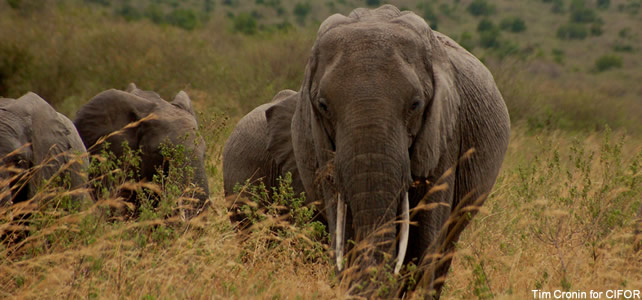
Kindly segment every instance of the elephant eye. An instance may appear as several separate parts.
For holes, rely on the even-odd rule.
[[[411,103],[410,107],[410,111],[414,111],[420,108],[421,104],[421,101],[419,100],[415,100]]]
[[[319,98],[318,102],[318,106],[320,110],[324,112],[328,112],[328,108],[327,101],[325,98]]]

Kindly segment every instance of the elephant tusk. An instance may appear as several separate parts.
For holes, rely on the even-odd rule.
[[[409,236],[409,204],[408,193],[406,192],[404,199],[402,203],[402,219],[400,236],[399,243],[399,249],[396,264],[394,271],[394,274],[398,274],[403,264],[404,259],[406,254]]]
[[[335,235],[336,241],[335,245],[336,263],[338,270],[341,271],[343,267],[344,242],[345,232],[345,228],[346,214],[347,206],[341,197],[341,193],[338,194],[337,213],[337,221]]]

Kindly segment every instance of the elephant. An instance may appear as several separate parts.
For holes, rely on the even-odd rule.
[[[44,183],[56,176],[67,177],[66,187],[70,189],[77,189],[84,188],[87,180],[86,172],[87,162],[86,150],[72,122],[65,116],[57,112],[43,99],[33,92],[29,92],[17,99],[0,98],[0,163],[0,207],[27,201],[37,193]],[[79,199],[83,197],[82,193],[78,193],[74,198]]]
[[[185,174],[182,180],[187,181],[193,176],[194,183],[199,189],[194,196],[197,201],[187,212],[185,217],[192,218],[206,207],[209,191],[205,168],[205,142],[198,132],[198,123],[189,96],[184,91],[180,91],[171,102],[164,101],[156,92],[140,90],[134,83],[130,83],[125,91],[112,89],[99,93],[77,111],[74,123],[84,144],[91,155],[99,154],[105,149],[112,152],[117,157],[121,157],[125,153],[124,142],[131,150],[141,150],[141,163],[139,173],[140,180],[152,181],[159,168],[166,172],[167,167],[161,149],[164,144],[185,146],[189,169],[193,170],[193,174]],[[128,201],[134,201],[134,195],[128,195]]]
[[[271,164],[275,170],[294,167],[309,201],[318,203],[329,228],[337,269],[355,293],[371,297],[376,290],[370,267],[388,264],[402,283],[392,296],[400,296],[417,288],[427,292],[427,297],[439,298],[459,236],[488,196],[496,180],[507,149],[510,132],[510,120],[506,106],[490,72],[479,60],[447,36],[431,29],[422,18],[409,11],[401,11],[390,4],[376,9],[355,8],[348,16],[336,14],[326,19],[320,26],[305,69],[302,85],[297,93],[288,92],[287,100],[258,108],[243,119],[228,142],[243,136],[246,141],[233,143],[245,144],[252,158],[230,160],[223,172],[240,168],[252,171]],[[237,133],[260,125],[245,126],[246,118],[262,121],[266,138],[254,143],[249,132]],[[264,169],[257,174],[273,176],[275,172]],[[228,177],[224,175],[226,193],[230,192]],[[403,268],[410,263],[416,264],[417,268]],[[268,153],[259,157],[260,150]],[[411,276],[417,285],[410,284]]]
[[[271,102],[255,108],[238,122],[224,146],[223,153],[223,163],[224,191],[225,195],[230,201],[231,220],[242,228],[247,227],[245,216],[241,214],[239,198],[233,197],[235,185],[244,183],[248,180],[252,183],[262,181],[267,188],[277,187],[279,178],[284,178],[289,171],[292,181],[291,186],[297,195],[303,192],[303,186],[294,160],[285,160],[289,156],[293,156],[292,147],[286,147],[287,152],[282,153],[269,149],[271,145],[280,148],[282,144],[291,144],[290,137],[290,127],[291,117],[274,120],[268,124],[265,113],[277,106],[292,113],[297,101],[297,92],[290,90],[284,90],[276,94]],[[271,135],[267,132],[280,133]],[[272,154],[280,155],[273,158]],[[285,162],[285,164],[280,164],[276,162]]]

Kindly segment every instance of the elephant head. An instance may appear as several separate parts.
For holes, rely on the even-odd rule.
[[[123,147],[124,141],[133,150],[142,150],[140,172],[140,178],[151,182],[159,167],[163,168],[164,157],[161,152],[161,146],[166,143],[173,145],[183,145],[186,149],[185,154],[189,154],[188,161],[193,171],[193,181],[201,190],[193,197],[198,199],[197,210],[203,209],[209,194],[208,184],[204,165],[205,143],[202,137],[198,133],[198,123],[188,95],[182,91],[177,94],[172,102],[167,102],[154,92],[140,90],[132,82],[126,91],[112,89],[102,92],[94,97],[77,112],[74,123],[85,145],[92,155],[99,153],[103,150],[104,145],[108,145],[108,150],[112,152],[118,157],[122,156],[124,151]],[[104,144],[95,145],[102,137],[107,137]],[[185,176],[183,180],[188,180],[189,176]]]
[[[347,266],[363,275],[369,266],[378,265],[391,258],[396,261],[395,272],[399,271],[403,263],[413,258],[422,263],[430,245],[435,243],[452,210],[464,196],[483,197],[491,188],[499,170],[508,142],[509,120],[505,105],[488,70],[475,58],[449,38],[430,29],[424,20],[411,12],[401,12],[393,6],[386,5],[374,10],[356,9],[349,16],[333,15],[321,24],[308,62],[291,123],[291,141],[298,171],[309,198],[321,200],[324,214],[328,222],[339,271],[343,268],[344,243],[351,239],[358,245],[363,242],[371,247],[354,247]],[[444,203],[439,210],[419,213],[410,221],[409,210],[417,208],[425,193],[444,173],[453,174],[446,181],[450,188],[427,197],[428,201]],[[471,148],[475,148],[475,158],[458,167],[455,172],[447,173],[448,168],[457,164],[459,158]],[[269,123],[288,114],[275,107],[265,112]],[[423,189],[415,188],[414,181],[423,184]],[[456,238],[461,230],[458,226],[454,233]],[[409,221],[418,224],[409,229]]]
[[[4,98],[0,98],[0,205],[22,202],[32,198],[44,182],[57,175],[68,176],[68,188],[82,188],[86,182],[86,176],[87,158],[84,154],[86,150],[75,128],[69,119],[56,111],[44,100],[37,95],[30,92],[16,100]]]

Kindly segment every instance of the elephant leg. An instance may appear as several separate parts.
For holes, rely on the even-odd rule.
[[[439,180],[440,175],[426,179],[431,183],[422,185],[411,190],[411,207],[415,207],[411,212],[411,221],[417,226],[411,226],[409,252],[405,263],[414,262],[418,267],[414,277],[419,284],[418,288],[422,289],[430,295],[438,294],[440,287],[434,284],[445,279],[440,277],[445,276],[445,272],[438,272],[446,262],[440,254],[442,248],[445,226],[451,213],[451,200],[454,194],[453,186],[455,179],[453,175]]]

